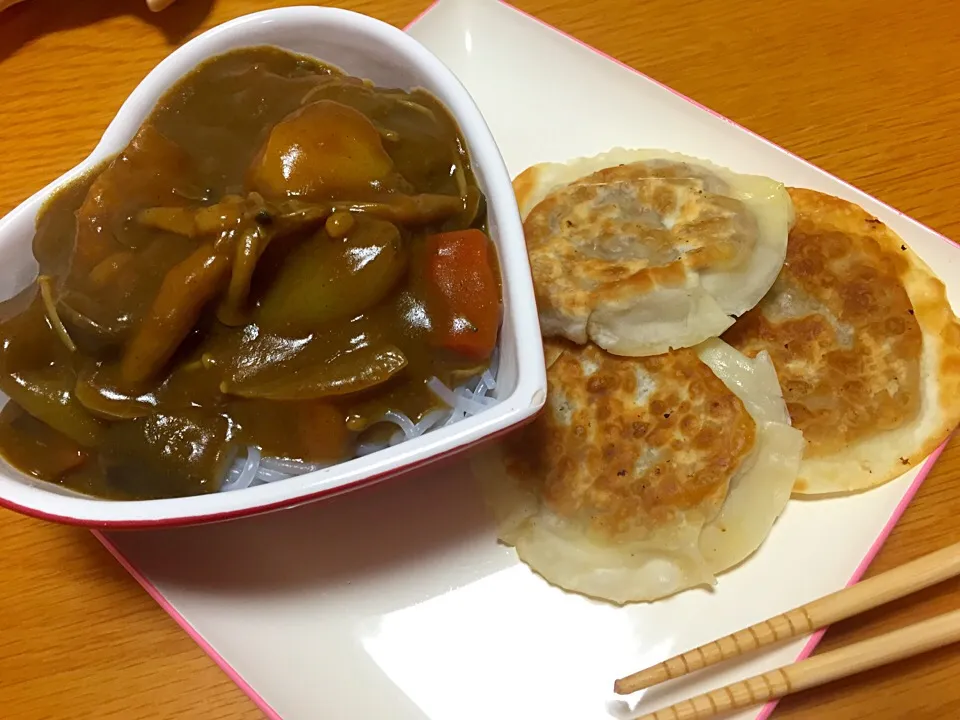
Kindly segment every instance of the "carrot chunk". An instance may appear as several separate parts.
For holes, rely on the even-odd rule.
[[[481,230],[469,229],[429,236],[426,240],[425,276],[427,308],[432,320],[432,337],[434,344],[473,359],[487,359],[496,345],[500,311],[500,296],[498,279],[491,257],[490,241]]]

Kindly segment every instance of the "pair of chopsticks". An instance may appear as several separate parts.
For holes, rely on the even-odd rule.
[[[960,542],[812,602],[676,656],[664,662],[616,681],[614,689],[617,694],[625,695],[753,651],[771,644],[811,632],[900,598],[960,574]],[[700,720],[756,705],[934,649],[960,640],[960,609],[883,635],[794,663],[709,692],[641,717],[636,720]]]

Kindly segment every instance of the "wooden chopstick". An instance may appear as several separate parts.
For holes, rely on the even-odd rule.
[[[636,720],[701,720],[782,697],[787,694],[803,690],[940,647],[960,640],[960,610],[956,610],[925,621],[786,666],[709,692],[641,717]]]
[[[804,605],[669,659],[657,665],[619,679],[614,683],[614,692],[625,695],[778,642],[817,630],[833,623],[887,603],[960,574],[960,543],[957,543]],[[677,717],[704,717],[683,714]]]

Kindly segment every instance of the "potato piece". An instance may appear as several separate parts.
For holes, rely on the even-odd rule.
[[[351,318],[376,305],[392,290],[407,268],[408,256],[399,232],[392,223],[360,216],[344,239],[332,239],[325,233],[318,233],[291,251],[260,301],[256,320],[266,328],[288,332],[308,332],[333,321]]]
[[[386,179],[393,170],[393,162],[383,147],[380,134],[370,120],[358,110],[334,101],[325,100],[302,107],[274,126],[265,144],[254,161],[249,180],[255,190],[270,198],[297,197],[308,200],[331,199],[368,194],[377,183]]]
[[[166,137],[150,122],[143,125],[127,147],[103,170],[91,186],[83,203],[77,212],[77,232],[71,277],[81,281],[91,269],[114,252],[127,249],[116,240],[116,232],[126,214],[139,205],[154,205],[185,204],[186,200],[176,193],[175,189],[190,185],[194,172],[184,151]]]

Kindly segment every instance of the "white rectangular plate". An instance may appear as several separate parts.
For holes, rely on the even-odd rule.
[[[792,502],[758,553],[721,579],[715,591],[697,589],[655,604],[618,608],[560,592],[519,564],[512,550],[497,544],[472,477],[462,461],[311,506],[221,525],[103,537],[106,544],[155,597],[272,718],[288,720],[389,717],[394,720],[596,720],[629,718],[692,694],[792,661],[815,644],[804,639],[624,701],[611,693],[617,677],[841,587],[860,576],[934,461],[931,457],[924,467],[869,493],[828,501]],[[513,176],[532,163],[597,153],[613,146],[660,147],[707,158],[741,172],[760,173],[856,201],[900,233],[947,282],[955,307],[960,289],[960,252],[942,237],[783,150],[543,24],[493,0],[442,0],[417,20],[409,30],[452,68],[476,99],[493,132]],[[766,717],[769,707],[738,714],[740,719]]]

